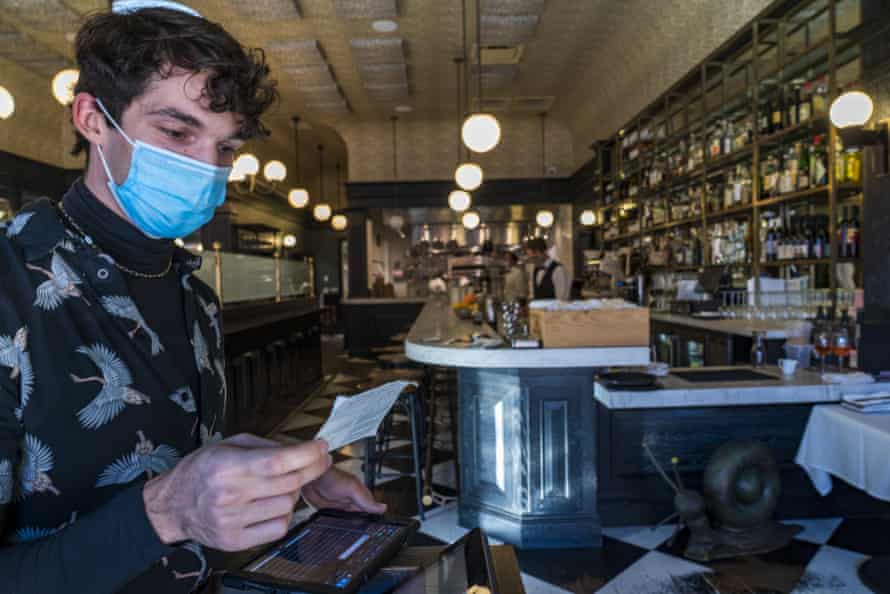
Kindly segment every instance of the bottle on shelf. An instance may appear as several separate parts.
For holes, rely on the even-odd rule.
[[[841,216],[837,226],[837,241],[838,257],[843,258],[849,257],[848,252],[848,212],[846,208],[841,209]]]
[[[733,152],[733,145],[735,137],[734,125],[731,120],[725,120],[722,132],[721,147],[721,153],[724,155],[728,155]]]
[[[814,116],[821,116],[827,114],[828,110],[828,85],[826,77],[822,75],[815,83],[814,91],[812,95],[812,111]]]
[[[813,138],[813,142],[809,149],[809,157],[810,187],[816,188],[827,184],[828,180],[828,170],[827,151],[821,134]]]
[[[770,152],[767,157],[762,166],[763,172],[762,176],[761,195],[762,198],[769,198],[775,196],[778,190],[779,160],[776,152]]]
[[[812,117],[812,85],[808,83],[805,83],[802,88],[800,94],[800,99],[797,112],[798,120],[799,123],[807,123]]]
[[[803,81],[800,79],[794,79],[791,84],[792,86],[789,97],[787,112],[787,118],[788,126],[790,127],[798,125],[801,121],[799,115],[801,99],[801,89]]]
[[[847,258],[855,258],[859,257],[860,239],[860,227],[858,207],[851,207],[851,216],[848,223],[847,230]]]
[[[771,101],[771,109],[769,133],[773,134],[782,130],[783,128],[783,114],[784,110],[783,103],[783,97],[782,88],[780,87],[774,95]]]
[[[862,154],[861,149],[855,148],[848,148],[843,152],[844,171],[843,182],[848,183],[857,184],[861,183],[862,167]],[[842,183],[839,179],[837,183]]]

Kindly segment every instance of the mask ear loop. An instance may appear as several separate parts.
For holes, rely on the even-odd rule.
[[[127,141],[131,146],[135,146],[133,142],[127,134],[123,130],[109,113],[101,100],[96,96],[95,101],[98,106],[105,116],[112,124],[115,128]],[[99,153],[100,159],[107,176],[108,180],[111,184],[115,184],[115,183],[103,151],[102,146],[97,144],[96,147]]]

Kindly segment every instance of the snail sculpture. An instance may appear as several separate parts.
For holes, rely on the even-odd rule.
[[[689,527],[690,537],[684,555],[690,559],[701,562],[746,555],[767,553],[785,547],[803,528],[796,525],[785,525],[774,521],[773,517],[781,491],[781,481],[776,463],[765,443],[754,441],[730,441],[717,449],[711,457],[705,469],[702,493],[685,488],[676,469],[677,459],[672,460],[674,481],[670,479],[645,442],[643,447],[659,474],[675,491],[674,504],[677,511],[668,520],[678,516],[681,524]]]

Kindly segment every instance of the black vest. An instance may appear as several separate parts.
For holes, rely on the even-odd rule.
[[[556,299],[556,291],[553,279],[553,273],[561,264],[553,260],[546,269],[541,268],[537,268],[535,272],[535,279],[537,279],[539,270],[546,270],[539,284],[535,281],[534,292],[534,299]]]

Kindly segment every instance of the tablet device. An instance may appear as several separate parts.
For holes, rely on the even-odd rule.
[[[372,576],[397,554],[405,542],[419,527],[418,521],[410,519],[392,519],[377,515],[331,510],[320,510],[304,522],[292,529],[284,539],[250,562],[240,571],[227,574],[223,577],[224,585],[234,588],[279,594],[299,593],[322,594],[354,594]]]

